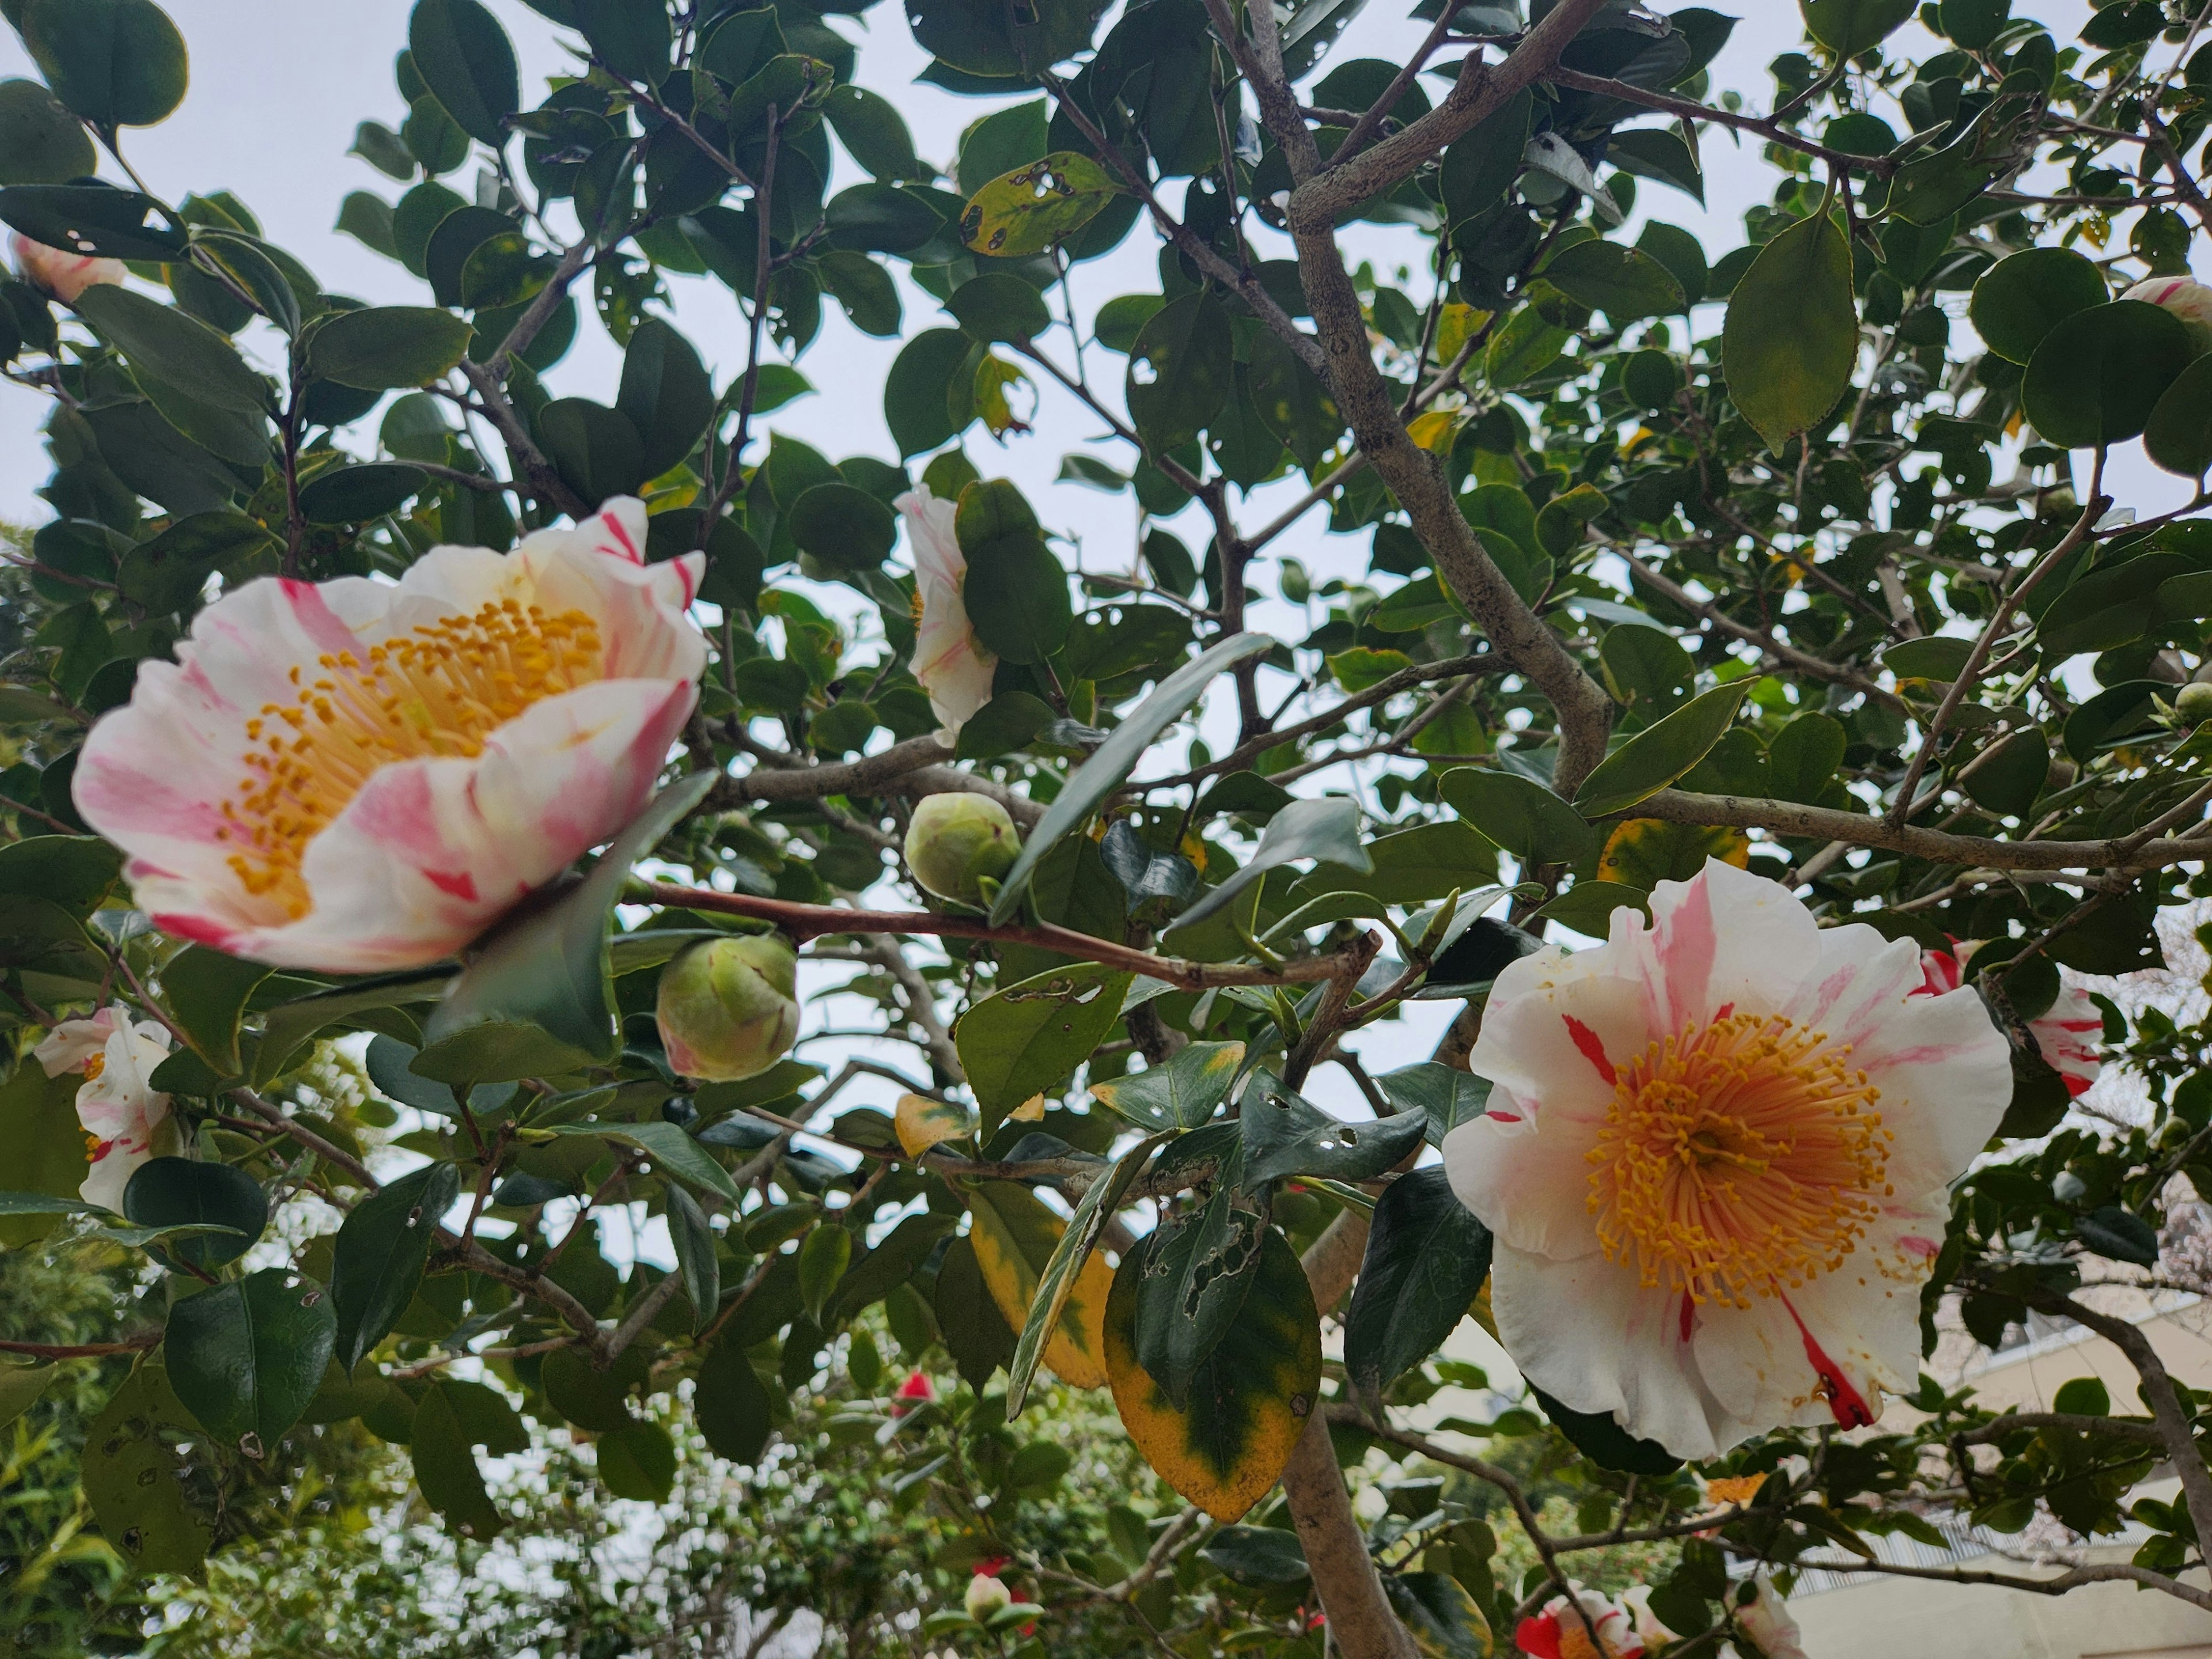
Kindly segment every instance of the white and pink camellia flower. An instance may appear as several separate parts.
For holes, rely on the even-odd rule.
[[[1918,1295],[1947,1225],[1946,1188],[1993,1133],[2012,1092],[2008,1045],[1972,992],[1923,996],[1919,948],[1855,923],[1826,929],[1781,884],[1711,860],[1694,880],[1657,884],[1650,927],[1634,908],[1615,909],[1607,945],[1571,955],[1554,946],[1510,965],[1498,978],[1469,1066],[1494,1083],[1486,1113],[1451,1133],[1443,1152],[1454,1190],[1495,1234],[1492,1304],[1502,1342],[1528,1380],[1574,1409],[1605,1414],[1682,1458],[1705,1458],[1778,1425],[1873,1423],[1882,1394],[1914,1387],[1919,1354]]]
[[[2186,323],[2212,331],[2212,288],[2185,276],[2156,276],[2135,283],[2122,295],[2122,299],[2152,304],[2169,311]]]
[[[2051,1007],[2026,1026],[2045,1061],[2060,1074],[2070,1097],[2079,1097],[2093,1085],[2102,1068],[2098,1044],[2105,1030],[2102,1014],[2087,992],[2064,980]],[[1930,950],[1923,952],[1923,994],[1943,994],[1964,985],[1966,967],[1980,942],[1954,940],[1950,951]]]
[[[124,262],[114,258],[89,256],[41,244],[17,232],[10,239],[10,251],[18,271],[27,282],[66,303],[74,304],[85,290],[95,285],[120,285],[129,274]]]
[[[49,1078],[76,1073],[85,1079],[76,1097],[76,1111],[87,1136],[89,1170],[79,1190],[83,1199],[119,1214],[125,1189],[135,1171],[151,1158],[169,1116],[170,1096],[151,1088],[151,1074],[170,1055],[170,1034],[156,1021],[131,1022],[128,1010],[116,1004],[87,1018],[60,1021],[33,1052]]]
[[[1646,1650],[1646,1641],[1637,1631],[1634,1613],[1624,1602],[1572,1583],[1573,1600],[1556,1595],[1536,1613],[1520,1621],[1516,1632],[1516,1643],[1528,1659],[1640,1659]]]
[[[174,663],[143,664],[129,706],[104,716],[84,744],[74,795],[86,822],[125,851],[136,901],[163,931],[257,961],[332,971],[379,971],[432,963],[466,945],[512,905],[635,817],[694,704],[707,643],[686,613],[703,570],[703,554],[645,564],[646,512],[639,501],[621,497],[578,528],[533,533],[510,554],[457,545],[433,548],[395,584],[354,577],[316,583],[270,578],[249,582],[200,612]]]
[[[981,646],[970,624],[963,597],[968,567],[956,535],[956,503],[937,498],[925,487],[898,496],[896,504],[907,522],[916,569],[915,618],[917,631],[911,666],[947,733],[953,734],[990,700],[998,658]]]
[[[1753,1598],[1735,1607],[1735,1620],[1741,1633],[1757,1645],[1764,1659],[1808,1659],[1801,1640],[1801,1629],[1767,1577],[1763,1573],[1752,1580]]]

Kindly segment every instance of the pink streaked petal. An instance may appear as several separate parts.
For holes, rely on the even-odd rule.
[[[1657,1034],[1647,1022],[1644,980],[1619,971],[1620,952],[1609,945],[1571,955],[1553,947],[1510,963],[1499,975],[1485,1012],[1484,1026],[1469,1060],[1469,1070],[1507,1088],[1521,1109],[1543,1120],[1559,1114],[1591,1125],[1601,1120],[1613,1099],[1613,1082],[1592,1061],[1591,1047],[1617,1066],[1640,1054]]]
[[[1487,1113],[1458,1125],[1445,1138],[1442,1153],[1447,1175],[1459,1201],[1486,1223],[1502,1243],[1554,1259],[1572,1259],[1598,1251],[1599,1243],[1588,1215],[1590,1167],[1585,1156],[1595,1138],[1593,1125],[1542,1113],[1510,1119]]]

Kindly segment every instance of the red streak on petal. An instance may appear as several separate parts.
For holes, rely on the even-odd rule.
[[[1838,1365],[1825,1352],[1786,1297],[1782,1299],[1800,1330],[1808,1359],[1820,1378],[1832,1415],[1840,1427],[1851,1428],[1871,1425],[1876,1419],[1867,1401],[1849,1381]]]
[[[1595,1031],[1585,1024],[1571,1015],[1562,1015],[1563,1020],[1576,1047],[1590,1062],[1608,1085],[1617,1084],[1618,1075],[1615,1067],[1607,1056],[1601,1041]]]
[[[237,931],[224,927],[212,919],[183,913],[161,913],[149,918],[156,927],[165,933],[220,949],[228,949],[228,941],[237,937]]]
[[[631,563],[643,563],[642,558],[614,512],[610,511],[600,514],[600,521],[605,528],[618,542]]]
[[[1899,1242],[1900,1248],[1923,1258],[1931,1258],[1937,1254],[1939,1248],[1936,1242],[1922,1236],[1908,1235],[1901,1237]]]
[[[1558,1621],[1550,1613],[1523,1619],[1516,1627],[1515,1640],[1521,1650],[1532,1659],[1562,1659]]]
[[[1691,1340],[1693,1334],[1694,1301],[1690,1293],[1686,1291],[1682,1293],[1679,1321],[1680,1340],[1686,1344]]]
[[[1732,1000],[1721,1006],[1713,1017],[1715,1021],[1725,1020],[1731,1017],[1736,1006]]]
[[[420,872],[441,891],[471,903],[477,902],[479,896],[472,874],[466,871],[453,873],[442,872],[425,868]]]
[[[1520,1115],[1492,1110],[1484,1114],[1488,1117],[1502,1121],[1516,1123],[1523,1121]]]
[[[2092,1085],[2092,1080],[2070,1074],[2062,1074],[2064,1085],[2069,1097],[2077,1097],[2086,1092]]]

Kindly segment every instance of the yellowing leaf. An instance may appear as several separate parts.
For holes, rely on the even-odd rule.
[[[1040,1093],[1030,1097],[1009,1114],[1009,1121],[1035,1122],[1042,1121],[1046,1110],[1044,1097]]]
[[[987,1287],[1008,1326],[1018,1332],[1024,1327],[1042,1274],[1066,1225],[1026,1188],[1009,1182],[986,1182],[972,1196],[970,1239]],[[1103,1256],[1094,1253],[1086,1261],[1064,1304],[1060,1319],[1045,1346],[1043,1360],[1061,1379],[1078,1388],[1097,1388],[1107,1383],[1103,1326],[1113,1274]]]
[[[1488,323],[1494,313],[1479,309],[1455,301],[1444,307],[1439,317],[1433,356],[1437,363],[1447,365],[1454,362],[1467,342]]]
[[[1022,369],[992,353],[986,354],[977,368],[974,408],[994,437],[1002,437],[1010,431],[1026,433],[1030,429],[1029,423],[1014,413],[1008,394],[1014,386],[1030,386],[1030,378]]]
[[[1256,1279],[1224,1335],[1194,1373],[1187,1409],[1179,1411],[1135,1357],[1139,1290],[1148,1252],[1145,1247],[1132,1250],[1114,1278],[1105,1328],[1106,1355],[1116,1408],[1133,1441],[1156,1472],[1177,1492],[1221,1522],[1234,1522],[1273,1488],[1316,1404],[1321,1368],[1320,1325],[1309,1281],[1295,1252],[1271,1227],[1264,1231]]]
[[[1601,856],[1597,874],[1600,879],[1626,884],[1649,892],[1659,880],[1689,880],[1703,869],[1709,856],[1741,868],[1747,868],[1749,842],[1742,831],[1725,826],[1695,826],[1650,818],[1638,818],[1623,821],[1610,835]]]
[[[920,1158],[931,1147],[947,1140],[961,1139],[973,1132],[971,1116],[963,1105],[910,1093],[901,1096],[895,1109],[894,1128],[900,1144],[909,1158]]]
[[[1415,417],[1407,426],[1408,435],[1416,445],[1432,453],[1442,453],[1449,450],[1457,419],[1456,412],[1449,410],[1431,410]]]
[[[1076,152],[1057,152],[988,181],[975,192],[964,209],[960,228],[963,241],[974,251],[1007,258],[1036,254],[1079,228],[1102,210],[1121,189],[1097,161]]]

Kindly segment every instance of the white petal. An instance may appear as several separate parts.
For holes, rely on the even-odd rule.
[[[1633,953],[1612,945],[1571,955],[1555,947],[1518,960],[1501,971],[1485,1010],[1482,1029],[1469,1059],[1469,1070],[1505,1087],[1516,1101],[1540,1115],[1561,1115],[1589,1123],[1600,1122],[1613,1101],[1615,1073],[1660,1033],[1647,1024],[1644,980],[1621,971],[1621,957]]]
[[[1445,1138],[1442,1154],[1452,1189],[1461,1202],[1485,1223],[1501,1243],[1559,1261],[1596,1252],[1600,1246],[1587,1206],[1591,1168],[1584,1155],[1595,1141],[1595,1126],[1570,1115],[1522,1111],[1510,1093],[1501,1088],[1492,1091],[1490,1113],[1459,1125]]]
[[[1679,1298],[1641,1285],[1632,1266],[1617,1266],[1594,1254],[1567,1263],[1555,1261],[1498,1243],[1492,1268],[1492,1304],[1503,1345],[1528,1380],[1576,1410],[1611,1414],[1632,1435],[1657,1441],[1675,1456],[1709,1458],[1758,1431],[1732,1417],[1704,1384],[1691,1344],[1681,1338]]]
[[[1678,1031],[1688,1022],[1706,1023],[1729,1006],[1747,1011],[1775,1010],[1788,1003],[1820,957],[1820,928],[1807,906],[1782,884],[1712,859],[1689,883],[1659,882],[1652,892],[1653,1018],[1662,1031]]]

